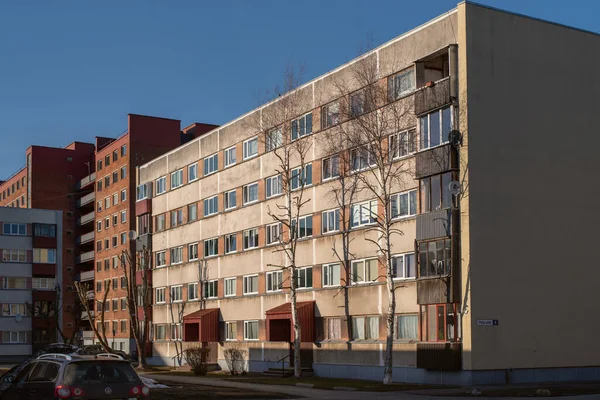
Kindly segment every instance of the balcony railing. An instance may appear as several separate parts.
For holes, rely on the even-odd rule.
[[[95,260],[94,259],[94,251],[91,251],[77,255],[76,259],[76,263],[82,263]]]
[[[85,225],[86,224],[94,221],[95,216],[95,212],[93,211],[89,213],[82,216],[77,219],[77,226]]]
[[[94,270],[89,270],[91,271],[85,271],[80,273],[80,282],[83,282],[87,281],[94,280],[95,273]]]
[[[462,343],[443,343],[423,342],[417,344],[417,368],[433,369],[438,370],[460,370],[462,362]]]
[[[95,199],[95,192],[92,192],[76,200],[76,207],[81,207],[90,203],[94,201]]]
[[[87,176],[82,179],[75,185],[76,189],[80,189],[90,184],[91,183],[95,182],[96,175],[95,172]]]
[[[450,77],[447,77],[434,82],[432,86],[428,86],[421,88],[415,92],[415,112],[417,115],[422,114],[434,109],[450,103],[451,99],[450,94]]]
[[[92,231],[85,234],[78,236],[76,240],[76,244],[82,244],[90,242],[94,240],[95,236],[95,232],[93,231]]]

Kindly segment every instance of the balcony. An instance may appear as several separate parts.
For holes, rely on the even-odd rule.
[[[78,190],[86,186],[94,183],[96,175],[95,172],[91,174],[83,178],[83,179],[76,183],[75,188]]]
[[[422,114],[440,107],[451,102],[450,89],[450,77],[446,77],[434,82],[431,82],[426,86],[420,89],[415,92],[415,112],[417,115]]]
[[[449,144],[444,145],[427,150],[418,152],[416,155],[415,164],[415,175],[417,179],[441,173],[452,170],[458,169],[458,157],[456,149]]]
[[[78,207],[78,208],[91,203],[94,202],[95,198],[95,192],[90,192],[92,193],[87,194],[76,200],[76,207]]]
[[[94,279],[95,274],[94,270],[89,270],[91,271],[85,271],[80,273],[80,282],[93,281]]]
[[[423,342],[421,343],[417,343],[417,368],[433,369],[438,370],[460,370],[462,366],[462,343],[455,342],[453,343],[445,343]]]
[[[84,215],[83,215],[77,219],[77,226],[81,226],[94,221],[95,217],[95,212],[93,211],[89,213]]]
[[[152,235],[150,234],[144,234],[137,237],[136,242],[136,251],[141,251],[145,250],[150,251],[152,250]]]
[[[82,263],[92,261],[94,260],[94,251],[90,251],[88,252],[82,253],[76,256],[76,263]]]
[[[93,241],[95,237],[95,233],[96,232],[92,231],[85,234],[78,236],[76,240],[76,244],[84,244]]]
[[[55,264],[50,264],[34,263],[32,266],[32,275],[37,276],[49,276],[54,277],[56,273],[56,268]]]
[[[418,214],[416,220],[416,240],[419,241],[445,237],[450,237],[452,232],[452,209],[444,209],[426,213]]]
[[[82,338],[85,339],[95,339],[95,335],[93,330],[85,330],[87,331],[82,331]],[[86,317],[87,319],[87,314]],[[84,312],[83,314],[85,314]]]

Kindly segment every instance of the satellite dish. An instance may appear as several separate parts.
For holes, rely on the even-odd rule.
[[[460,182],[456,181],[451,181],[448,186],[449,190],[452,195],[457,196],[461,191],[461,186]]]
[[[128,233],[128,237],[130,241],[136,240],[138,236],[137,232],[133,230],[130,230]]]
[[[462,134],[457,130],[451,130],[448,134],[448,140],[451,144],[453,146],[458,146],[459,144],[462,145]]]
[[[22,321],[23,316],[20,314],[16,314],[15,319],[18,322]]]

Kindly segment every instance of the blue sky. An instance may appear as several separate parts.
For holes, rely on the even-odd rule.
[[[301,62],[305,68],[304,80],[310,80],[357,56],[366,44],[378,45],[454,7],[458,0],[386,1],[324,0],[294,1],[241,0],[201,1],[134,0],[122,1],[38,1],[0,1],[0,179],[7,177],[25,163],[24,151],[30,145],[64,146],[73,141],[93,141],[95,136],[117,136],[127,129],[126,114],[135,113],[181,119],[183,126],[193,122],[224,123],[258,106],[265,92],[279,83],[286,65]],[[600,2],[593,0],[481,0],[480,3],[593,31],[600,31]]]

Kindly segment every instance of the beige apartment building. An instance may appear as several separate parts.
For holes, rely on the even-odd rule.
[[[302,364],[320,376],[381,379],[383,371],[387,293],[371,218],[381,218],[384,210],[370,191],[361,191],[347,207],[352,239],[348,304],[349,318],[345,313],[343,290],[345,271],[331,249],[340,245],[340,207],[329,195],[335,182],[334,153],[326,153],[321,137],[348,123],[342,110],[362,88],[350,76],[362,62],[375,66],[376,85],[389,90],[385,102],[365,111],[377,113],[400,102],[411,105],[410,115],[384,140],[392,163],[404,163],[411,176],[394,192],[394,227],[403,233],[392,238],[396,294],[394,380],[466,384],[597,379],[600,373],[600,345],[593,334],[600,326],[598,303],[592,299],[600,274],[581,250],[592,246],[598,214],[593,211],[598,185],[583,185],[583,179],[599,166],[593,118],[600,89],[594,77],[600,66],[599,35],[465,2],[452,10],[297,89],[304,108],[279,126],[292,137],[264,140],[277,126],[264,126],[265,116],[287,98],[276,99],[137,168],[137,204],[138,248],[144,246],[153,253],[152,355],[155,363],[172,365],[183,347],[207,343],[213,360],[226,369],[223,350],[231,346],[248,350],[247,368],[255,372],[287,364],[291,341],[289,274],[271,265],[285,265],[284,254],[276,251],[279,234],[285,236],[268,211],[285,202],[274,146],[303,140],[310,145],[300,179],[287,184],[299,186],[309,202],[302,207],[298,228],[298,310],[302,327]],[[373,168],[365,153],[349,151],[351,169]],[[577,188],[577,194],[569,197],[565,211],[554,192],[560,186]],[[348,91],[340,95],[338,82],[346,82]]]

